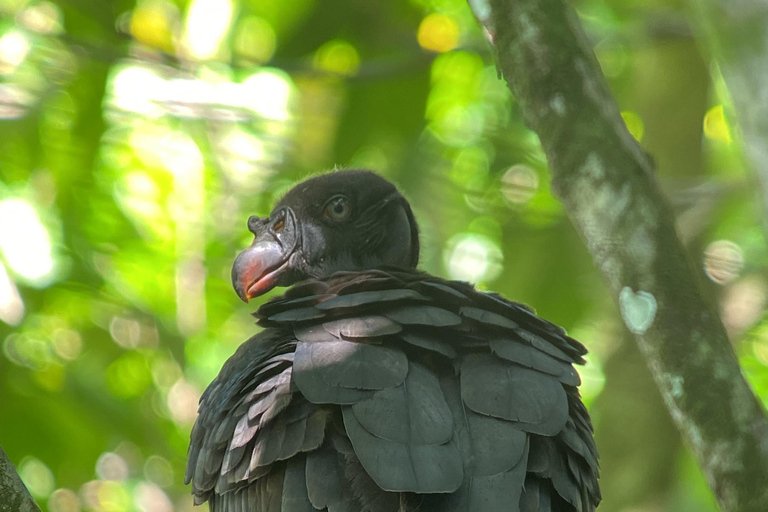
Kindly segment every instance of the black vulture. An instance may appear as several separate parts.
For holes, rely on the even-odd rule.
[[[573,365],[584,363],[585,348],[562,329],[536,316],[531,309],[492,293],[479,292],[470,284],[438,278],[416,269],[419,253],[418,228],[409,204],[392,184],[371,171],[349,170],[320,175],[298,184],[279,201],[268,218],[250,217],[248,227],[256,239],[236,258],[231,276],[238,295],[246,301],[279,286],[290,286],[284,294],[263,304],[254,315],[264,329],[241,345],[201,397],[198,417],[192,431],[185,482],[192,483],[196,505],[208,501],[212,512],[381,512],[412,511],[479,512],[592,512],[599,503],[598,460],[590,419],[577,390],[581,380]]]

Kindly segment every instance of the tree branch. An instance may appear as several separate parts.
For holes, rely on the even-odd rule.
[[[12,463],[8,458],[1,446],[0,449],[0,512],[42,512],[30,494],[17,473]]]
[[[574,11],[560,0],[468,0],[496,49],[497,65],[516,98],[527,123],[538,133],[553,176],[553,186],[611,289],[628,330],[633,333],[676,424],[695,455],[724,512],[763,512],[768,510],[768,418],[744,378],[716,310],[701,295],[698,278],[676,234],[672,212],[655,185],[652,162],[625,127]]]

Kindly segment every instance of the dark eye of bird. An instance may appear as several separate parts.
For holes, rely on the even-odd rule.
[[[348,199],[344,196],[336,196],[329,200],[325,207],[324,212],[326,217],[334,221],[340,221],[346,219],[349,215],[351,211]]]

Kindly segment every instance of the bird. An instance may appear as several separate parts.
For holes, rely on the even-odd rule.
[[[585,347],[528,307],[460,281],[444,279],[419,270],[419,230],[410,204],[393,184],[372,170],[342,170],[314,176],[296,185],[279,200],[268,217],[250,216],[247,225],[255,240],[235,258],[231,279],[238,297],[247,302],[277,287],[287,287],[285,293],[262,304],[253,315],[262,329],[238,348],[201,396],[197,418],[191,432],[185,483],[191,484],[196,506],[208,501],[211,512],[592,512],[600,502],[598,455],[589,414],[579,395],[580,376],[573,365],[584,364]]]

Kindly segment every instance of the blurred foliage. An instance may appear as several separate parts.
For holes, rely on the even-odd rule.
[[[299,179],[334,166],[375,168],[400,185],[413,204],[423,230],[422,268],[439,275],[469,280],[530,305],[584,341],[592,352],[583,371],[583,394],[594,415],[603,460],[604,512],[715,511],[711,495],[673,428],[639,354],[625,334],[590,259],[550,190],[546,164],[536,136],[522,123],[516,103],[499,77],[480,31],[462,0],[301,0],[279,1],[251,0],[0,0],[0,441],[45,511],[191,511],[191,499],[182,483],[188,436],[199,395],[239,343],[256,331],[247,307],[238,301],[229,284],[230,265],[236,252],[250,241],[245,222],[249,214],[266,214],[274,200]],[[707,62],[681,3],[650,0],[581,0],[575,3],[631,133],[655,156],[661,186],[676,209],[680,233],[702,273],[705,292],[718,304],[745,372],[764,402],[768,402],[768,335],[765,238],[756,204],[754,178],[744,166],[727,93],[715,66]]]

